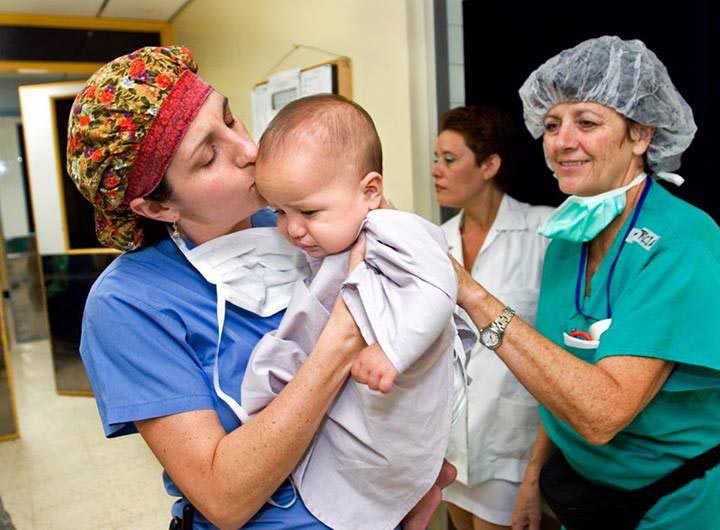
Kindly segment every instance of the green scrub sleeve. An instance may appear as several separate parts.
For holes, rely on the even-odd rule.
[[[720,388],[720,261],[698,240],[675,240],[664,245],[649,259],[634,281],[628,282],[613,304],[612,325],[601,337],[596,360],[611,356],[636,356],[656,358],[679,363],[664,388],[670,391],[684,391],[705,388]]]

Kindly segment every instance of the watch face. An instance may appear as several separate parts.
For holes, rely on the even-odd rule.
[[[495,331],[489,328],[487,328],[482,330],[480,336],[480,340],[482,344],[491,349],[497,347],[500,341],[500,335]]]

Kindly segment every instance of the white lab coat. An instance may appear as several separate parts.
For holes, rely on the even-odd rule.
[[[537,403],[512,374],[498,356],[478,342],[472,352],[467,370],[472,382],[468,388],[466,421],[457,421],[452,428],[447,458],[458,468],[458,481],[471,487],[491,479],[521,482],[535,437],[538,423]],[[544,256],[549,240],[537,233],[538,228],[554,209],[549,207],[528,205],[505,195],[501,202],[496,218],[475,261],[471,273],[489,292],[514,309],[520,317],[531,325],[535,324],[537,306]],[[463,256],[460,230],[463,216],[462,212],[442,225],[452,256],[462,264]],[[461,315],[471,324],[470,319],[458,308]]]

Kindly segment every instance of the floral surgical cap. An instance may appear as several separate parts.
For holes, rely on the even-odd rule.
[[[543,64],[529,76],[519,91],[523,104],[525,124],[533,137],[538,138],[544,133],[544,119],[547,111],[559,103],[585,101],[604,104],[633,121],[656,128],[646,155],[650,169],[656,172],[669,172],[680,168],[682,154],[689,146],[696,131],[692,110],[674,86],[664,65],[640,40],[625,41],[615,36],[604,36],[585,41],[573,48],[563,51]]]
[[[74,100],[68,128],[67,157],[68,172],[78,189],[95,207],[96,236],[102,244],[122,250],[133,250],[140,247],[143,241],[143,220],[130,209],[129,204],[133,199],[147,196],[157,187],[187,129],[212,89],[195,74],[197,68],[188,49],[177,46],[147,47],[116,59],[100,68]]]

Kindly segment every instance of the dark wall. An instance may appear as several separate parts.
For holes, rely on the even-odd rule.
[[[96,238],[94,209],[93,205],[87,200],[83,196],[73,183],[67,169],[67,134],[71,111],[75,95],[55,98],[53,102],[53,109],[55,114],[56,136],[58,143],[58,152],[60,157],[61,181],[61,198],[64,204],[65,224],[69,240],[69,248],[74,250],[103,248]]]
[[[491,2],[480,0],[463,0],[466,95],[466,104],[491,104],[507,110],[515,119],[523,135],[522,156],[511,193],[522,200],[537,204],[557,204],[564,198],[556,189],[555,182],[543,159],[541,140],[533,140],[524,127],[518,89],[530,73],[553,55],[586,39],[608,34],[626,39],[639,38],[655,53],[666,66],[675,85],[693,109],[698,131],[694,141],[684,155],[681,169],[676,172],[687,179],[683,187],[668,186],[674,193],[703,209],[720,221],[718,174],[712,162],[712,153],[719,151],[720,114],[716,100],[720,95],[720,47],[715,36],[720,25],[720,2],[692,0],[665,9],[658,2],[578,2],[574,0]]]
[[[136,31],[105,29],[62,28],[42,26],[34,26],[30,22],[26,25],[0,25],[0,61],[47,61],[104,63],[144,46],[160,46],[162,36],[156,31]]]

